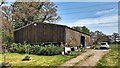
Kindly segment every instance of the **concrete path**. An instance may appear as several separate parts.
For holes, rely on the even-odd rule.
[[[72,59],[68,61],[61,65],[59,65],[61,66],[56,68],[63,68],[65,65],[65,68],[68,68],[76,66],[95,66],[99,60],[99,58],[100,60],[102,56],[108,52],[110,51],[108,50],[87,50],[87,52],[83,53],[75,58]]]

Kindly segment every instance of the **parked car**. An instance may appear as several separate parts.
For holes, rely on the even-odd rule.
[[[109,49],[109,46],[107,42],[101,42],[100,49]]]

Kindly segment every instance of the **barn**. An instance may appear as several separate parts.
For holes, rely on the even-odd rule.
[[[65,46],[71,47],[75,47],[80,45],[81,43],[85,48],[85,46],[89,46],[93,44],[92,43],[91,36],[87,34],[76,30],[67,26],[63,25],[54,24],[48,23],[33,23],[22,27],[15,30],[14,31],[14,41],[17,43],[23,43],[25,42],[31,44],[35,44],[50,43],[58,43],[58,44],[62,42],[64,45],[65,43]]]

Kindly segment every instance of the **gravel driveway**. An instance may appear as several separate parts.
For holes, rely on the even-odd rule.
[[[92,50],[92,55],[85,60],[86,61],[81,62],[74,66],[96,66],[97,62],[101,59],[104,54],[108,53],[109,50],[94,50],[93,52]]]
[[[101,59],[103,55],[109,52],[109,50],[87,50],[87,52],[83,53],[75,58],[72,59],[68,61],[61,65],[59,65],[61,66],[57,68],[60,68],[64,66],[66,66],[66,68],[77,66],[96,66],[96,65],[99,60],[100,59]]]

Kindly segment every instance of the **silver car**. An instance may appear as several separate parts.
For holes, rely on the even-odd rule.
[[[101,42],[101,44],[100,49],[107,48],[105,49],[109,49],[109,46],[107,42]]]

